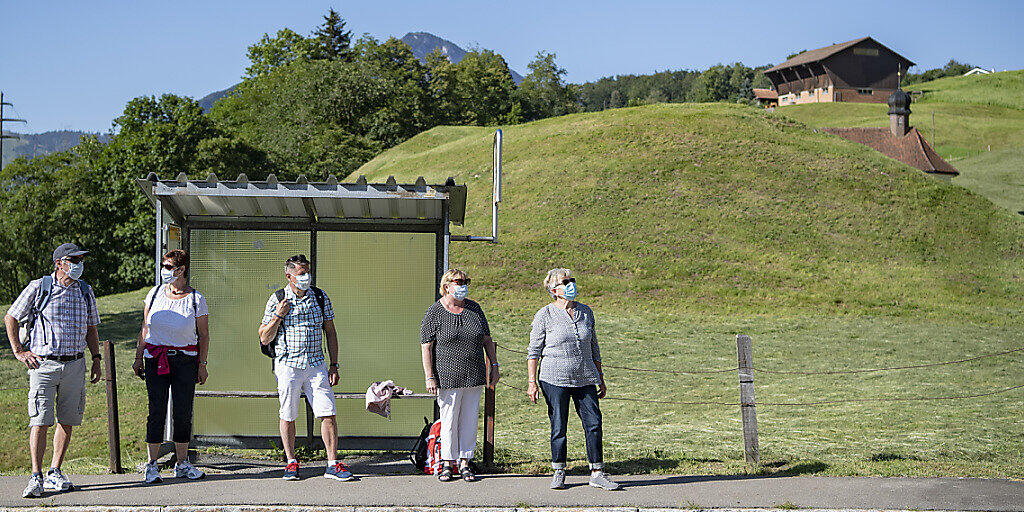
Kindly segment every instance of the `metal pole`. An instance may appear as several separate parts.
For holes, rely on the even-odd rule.
[[[314,448],[314,441],[315,417],[314,412],[311,406],[310,396],[306,396],[305,402],[306,408],[306,413],[307,447],[311,452]],[[311,278],[313,286],[316,286],[317,268],[317,232],[315,228],[310,231],[310,251],[312,278]],[[331,455],[327,454],[328,458]]]
[[[759,460],[759,452],[756,417],[753,374],[752,344],[750,337],[746,335],[737,335],[737,339],[741,410],[745,458],[747,463],[757,464]]]
[[[493,160],[493,167],[492,216],[492,230],[491,243],[497,243],[498,239],[498,226],[499,204],[501,200],[502,149],[503,139],[503,133],[501,129],[497,129],[494,137]]]
[[[3,118],[3,106],[13,106],[13,104],[4,101],[2,91],[0,91],[0,162],[2,162],[3,146],[3,139],[18,139],[19,137],[15,135],[3,135],[3,123],[4,121],[28,123],[25,119],[9,118]]]
[[[109,468],[111,473],[118,474],[123,472],[121,461],[118,405],[117,396],[115,355],[113,342],[108,340],[103,343],[105,366],[106,395],[107,401]]]
[[[154,272],[155,270],[154,279],[155,285],[158,286],[161,284],[161,274],[160,272],[162,259],[163,221],[163,213],[162,202],[156,200],[155,223],[155,247],[154,251],[155,257]]]

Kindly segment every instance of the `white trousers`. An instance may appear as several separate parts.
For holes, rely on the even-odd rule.
[[[446,460],[469,459],[473,458],[477,437],[479,406],[483,386],[438,390],[437,402],[439,407],[441,426],[440,431],[441,453],[441,459]]]

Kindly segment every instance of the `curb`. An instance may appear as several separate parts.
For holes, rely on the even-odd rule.
[[[791,512],[793,509],[767,508],[666,508],[606,507],[490,507],[402,507],[346,506],[239,505],[199,506],[171,505],[173,506],[69,506],[49,507],[43,506],[21,507],[0,507],[0,512],[200,512],[682,512]],[[836,509],[800,508],[800,512],[864,512],[864,509]],[[874,512],[921,512],[896,509],[868,509]]]

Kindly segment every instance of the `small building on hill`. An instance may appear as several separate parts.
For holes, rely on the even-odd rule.
[[[753,88],[752,91],[758,104],[766,108],[774,108],[778,106],[778,96],[777,92],[771,89],[767,89]]]
[[[822,128],[826,132],[871,147],[887,156],[946,181],[959,174],[957,170],[937,154],[920,132],[909,124],[911,95],[898,88],[888,99],[889,128]]]
[[[868,36],[853,40],[801,53],[778,65],[764,71],[778,95],[779,106],[808,103],[827,102],[859,102],[882,103],[899,87],[899,73],[916,64]]]

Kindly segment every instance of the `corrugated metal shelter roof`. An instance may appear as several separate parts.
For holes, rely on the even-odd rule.
[[[178,225],[187,223],[191,226],[237,221],[260,224],[307,222],[312,225],[339,222],[393,223],[398,222],[443,223],[445,219],[461,226],[465,216],[466,185],[457,185],[451,177],[442,185],[430,185],[421,177],[412,184],[398,184],[393,176],[384,183],[368,183],[362,175],[355,183],[340,183],[333,175],[324,182],[308,182],[303,175],[294,182],[279,182],[273,174],[265,181],[249,181],[243,173],[233,181],[222,181],[212,172],[205,180],[189,180],[183,173],[173,180],[162,180],[152,173],[146,178],[136,180],[139,186],[155,206],[158,202]]]
[[[765,73],[807,64],[823,60],[844,50],[865,41],[871,40],[883,48],[892,51],[888,48],[869,37],[863,37],[853,40],[803,52],[780,64],[772,67],[764,71]],[[912,61],[893,51],[898,57],[906,61],[907,67],[915,65]]]

